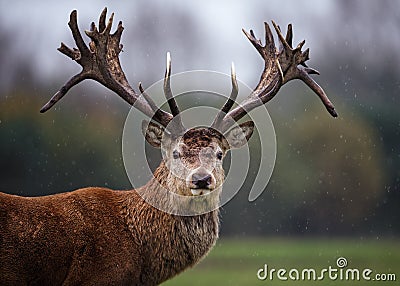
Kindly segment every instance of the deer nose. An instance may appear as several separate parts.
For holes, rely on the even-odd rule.
[[[212,177],[210,174],[204,173],[196,173],[192,175],[191,181],[194,186],[196,186],[196,188],[203,189],[207,188],[211,185],[212,181]]]

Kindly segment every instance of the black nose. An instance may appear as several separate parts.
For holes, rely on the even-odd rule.
[[[212,178],[210,174],[198,173],[196,173],[192,175],[192,184],[197,188],[201,189],[208,188],[211,183]]]

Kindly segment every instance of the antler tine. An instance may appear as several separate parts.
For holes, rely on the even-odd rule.
[[[79,50],[68,48],[63,42],[57,51],[59,51],[73,60],[77,61],[81,66],[82,57],[87,57],[90,55],[90,51],[83,39],[79,30],[77,23],[77,11],[73,10],[70,15],[70,20],[68,24],[72,33],[75,42]],[[63,85],[53,96],[41,109],[40,112],[43,113],[50,109],[56,103],[68,92],[70,88],[76,85],[85,79],[86,75],[82,72],[74,76]]]
[[[238,86],[236,77],[236,73],[234,64],[232,61],[231,70],[231,80],[232,88],[230,96],[222,108],[218,113],[213,122],[211,126],[213,128],[218,129],[223,120],[224,117],[226,113],[228,113],[230,109],[231,109],[235,102],[238,94]]]
[[[333,105],[322,88],[308,75],[311,74],[319,74],[319,72],[313,69],[309,68],[298,67],[299,72],[298,77],[300,79],[316,93],[323,103],[327,110],[333,117],[337,117],[338,115]]]
[[[175,119],[174,120],[174,127],[176,128],[175,132],[178,133],[184,132],[186,129],[183,124],[181,119],[180,112],[179,108],[175,99],[173,96],[170,84],[171,68],[171,57],[170,52],[167,52],[167,56],[166,69],[164,80],[164,94],[166,98],[171,111],[172,115]]]
[[[280,27],[273,21],[272,22],[272,23],[276,32],[278,36],[279,42],[281,46],[281,51],[279,52],[283,52],[290,51],[292,49],[288,42],[286,42],[286,40],[281,31]]]
[[[288,24],[287,32],[285,41],[287,42],[290,47],[292,47],[293,37],[293,33],[292,24]]]
[[[70,20],[68,24],[72,33],[74,40],[77,45],[78,49],[82,55],[83,57],[90,55],[90,53],[89,49],[85,43],[79,30],[77,22],[77,11],[73,10],[70,15]]]
[[[76,85],[82,81],[86,78],[84,74],[80,73],[76,75],[75,75],[62,86],[59,91],[57,91],[45,105],[40,109],[40,113],[43,113],[47,111],[53,106],[68,92],[70,88]]]
[[[104,31],[106,26],[105,22],[106,20],[107,8],[105,7],[102,12],[99,18],[99,29],[100,31]]]
[[[149,104],[154,113],[156,113],[159,109],[152,99],[150,97],[145,91],[143,87],[141,82],[139,82],[139,86],[138,84],[139,90],[144,98]]]
[[[172,115],[160,109],[154,110],[155,104],[149,96],[139,97],[130,85],[127,80],[120,64],[119,58],[119,54],[122,50],[122,45],[120,41],[123,30],[122,22],[120,21],[116,30],[113,34],[110,34],[114,14],[111,15],[106,25],[106,17],[107,9],[105,8],[102,12],[99,19],[99,30],[97,30],[96,25],[92,22],[90,31],[84,31],[91,40],[89,47],[85,44],[78,27],[76,10],[71,12],[70,17],[69,26],[78,49],[71,49],[62,43],[58,50],[62,53],[78,63],[82,67],[82,71],[73,77],[64,85],[60,89],[42,108],[40,112],[45,112],[55,104],[74,86],[86,79],[91,79],[97,81],[117,94],[128,103],[136,108],[162,125],[166,127],[172,119]]]
[[[320,74],[315,70],[306,66],[306,62],[309,58],[309,48],[302,52],[301,50],[306,41],[300,42],[296,48],[292,48],[293,31],[291,23],[288,26],[286,37],[284,37],[278,25],[273,21],[271,21],[278,36],[280,49],[276,48],[269,25],[265,22],[265,39],[266,43],[263,47],[261,42],[255,38],[253,31],[247,32],[243,30],[246,36],[261,55],[265,62],[265,66],[258,85],[248,97],[234,109],[227,113],[221,123],[222,130],[227,130],[232,123],[232,119],[236,121],[243,117],[246,113],[259,106],[264,104],[272,99],[283,85],[289,81],[295,79],[300,79],[316,93],[320,98],[328,111],[333,117],[338,117],[334,107],[323,90],[309,75],[312,74]]]

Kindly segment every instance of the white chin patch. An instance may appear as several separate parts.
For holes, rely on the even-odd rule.
[[[191,189],[191,192],[193,196],[206,195],[210,193],[210,190],[206,189]]]

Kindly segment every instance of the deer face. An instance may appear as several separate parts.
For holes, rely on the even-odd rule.
[[[224,178],[224,171],[222,165],[223,160],[228,150],[235,148],[239,148],[246,144],[253,132],[254,124],[251,120],[231,129],[225,136],[215,129],[208,127],[198,127],[187,130],[183,135],[177,136],[172,135],[159,125],[152,122],[143,121],[142,130],[147,141],[153,146],[157,148],[161,148],[163,153],[164,163],[168,170],[166,181],[167,186],[170,191],[187,196],[196,196],[208,194],[222,185]]]

